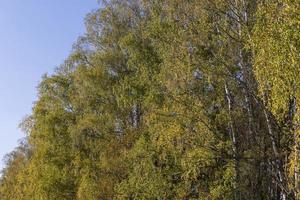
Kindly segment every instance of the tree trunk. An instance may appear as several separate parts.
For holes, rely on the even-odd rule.
[[[238,154],[237,141],[236,134],[234,128],[232,114],[232,101],[230,96],[230,92],[228,88],[227,83],[225,83],[225,90],[227,101],[228,106],[229,122],[229,130],[232,142],[232,146],[234,163],[234,185],[233,183],[234,190],[235,200],[239,199],[238,185],[239,179],[239,161]]]
[[[294,151],[295,156],[294,160],[295,164],[294,176],[295,180],[295,198],[296,200],[300,199],[300,188],[299,171],[299,165],[300,161],[299,160],[300,146],[299,131],[295,131],[294,138],[295,142],[295,146]]]

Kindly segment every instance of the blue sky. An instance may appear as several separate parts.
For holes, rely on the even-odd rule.
[[[0,0],[0,159],[2,160],[3,156],[13,150],[18,145],[18,140],[24,136],[18,128],[18,124],[26,114],[30,114],[33,103],[36,100],[37,92],[36,88],[44,73],[51,73],[55,67],[59,66],[68,55],[70,53],[72,45],[80,35],[84,34],[84,18],[87,13],[98,8],[97,0]],[[1,161],[0,168],[4,167]]]

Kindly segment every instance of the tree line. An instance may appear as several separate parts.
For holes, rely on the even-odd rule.
[[[27,136],[15,150],[5,157],[6,165],[0,179],[0,200],[126,200],[190,200],[194,199],[209,200],[300,200],[300,112],[299,108],[300,92],[300,67],[299,63],[300,29],[300,4],[298,0],[110,0],[102,2],[98,9],[88,14],[86,18],[86,33],[77,40],[70,55],[53,74],[44,76],[38,88],[38,99],[35,103],[31,114],[24,119],[20,126]]]

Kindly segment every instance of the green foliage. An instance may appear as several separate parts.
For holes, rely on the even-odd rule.
[[[271,2],[243,0],[190,0],[147,1],[143,0],[113,0],[103,2],[103,6],[86,16],[86,34],[78,39],[70,56],[52,75],[44,77],[39,87],[39,97],[30,116],[21,125],[27,136],[26,142],[10,154],[0,182],[0,200],[74,200],[114,199],[149,200],[176,200],[200,199],[215,200],[297,199],[297,185],[300,179],[296,173],[299,165],[300,140],[298,128],[299,116],[297,107],[299,95],[299,3],[291,0]]]

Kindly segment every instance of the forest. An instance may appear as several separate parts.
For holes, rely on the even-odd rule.
[[[24,138],[16,149],[5,157],[5,164],[0,181],[0,200],[238,200],[300,200],[300,9],[300,0],[108,0],[101,2],[96,10],[90,12],[85,18],[86,32],[74,44],[71,53],[54,73],[43,76],[38,88],[38,98],[30,114],[22,120],[20,127],[24,133]]]

